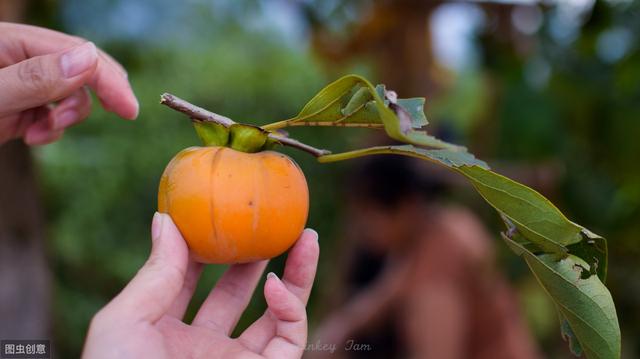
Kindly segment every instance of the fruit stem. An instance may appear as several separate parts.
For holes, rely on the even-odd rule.
[[[216,123],[228,128],[236,122],[224,116],[214,113],[190,103],[189,102],[169,93],[163,93],[161,97],[160,103],[189,116],[192,120],[196,120]],[[299,149],[309,153],[316,157],[324,156],[330,154],[330,151],[323,149],[319,149],[303,143],[299,141],[281,134],[273,132],[269,132],[267,136],[273,141],[283,145]]]
[[[165,105],[175,110],[188,115],[192,119],[213,122],[220,124],[228,128],[236,122],[224,116],[214,113],[190,103],[176,96],[169,93],[163,93],[161,97],[160,103]]]

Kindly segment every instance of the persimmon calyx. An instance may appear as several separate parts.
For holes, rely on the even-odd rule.
[[[194,120],[193,123],[197,134],[205,146],[225,146],[242,152],[253,153],[267,149],[268,132],[255,126],[243,124],[235,123],[227,127],[221,124],[215,122],[207,121]]]
[[[276,131],[271,131],[252,125],[238,123],[224,116],[219,115],[192,104],[172,94],[164,93],[161,97],[160,103],[187,115],[192,119],[196,131],[205,146],[226,146],[244,152],[253,153],[271,149],[276,145],[282,145],[296,148],[309,153],[316,157],[328,155],[330,151],[313,147],[296,140]]]

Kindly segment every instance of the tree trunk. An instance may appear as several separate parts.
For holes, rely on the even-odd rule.
[[[45,254],[44,235],[44,224],[42,206],[38,193],[33,161],[29,148],[21,141],[15,140],[0,146],[0,339],[48,339],[50,335],[50,309],[51,297],[50,274]],[[0,21],[20,21],[27,1],[21,0],[0,0]]]

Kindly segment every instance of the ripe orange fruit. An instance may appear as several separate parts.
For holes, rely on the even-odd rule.
[[[302,232],[307,219],[309,203],[308,187],[303,173],[296,163],[284,154],[270,151],[247,153],[224,147],[190,147],[178,153],[167,166],[160,181],[158,200],[159,211],[170,215],[185,239],[195,259],[205,263],[242,263],[272,258],[281,254],[293,244]]]

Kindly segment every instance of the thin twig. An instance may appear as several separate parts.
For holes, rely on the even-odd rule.
[[[161,97],[160,103],[185,114],[194,120],[213,122],[220,124],[227,128],[236,123],[236,122],[224,116],[214,113],[190,103],[174,95],[165,92]],[[330,151],[316,148],[286,136],[272,132],[268,132],[268,137],[273,140],[283,145],[296,148],[307,152],[316,157],[327,155],[331,153]]]
[[[188,115],[192,119],[197,119],[197,120],[214,122],[227,127],[229,127],[236,122],[224,116],[214,113],[190,103],[174,95],[165,92],[161,97],[160,103],[165,105],[175,110]]]

